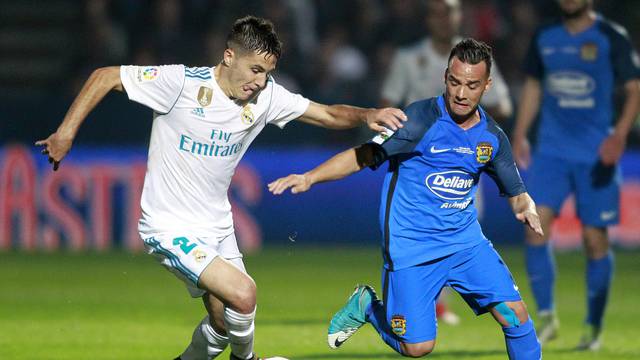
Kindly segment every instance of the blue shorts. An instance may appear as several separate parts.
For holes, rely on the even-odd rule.
[[[598,227],[604,227],[619,223],[619,191],[621,179],[620,171],[618,166],[606,167],[599,162],[590,164],[570,162],[552,156],[537,154],[533,158],[531,167],[527,174],[527,186],[529,193],[537,205],[542,205],[551,208],[555,214],[559,213],[564,201],[571,193],[575,194],[577,214],[583,224]]]
[[[386,310],[386,320],[398,338],[405,343],[417,343],[435,339],[437,332],[437,325],[435,309],[436,301],[443,286],[449,286],[459,293],[477,315],[487,312],[490,305],[505,301],[518,301],[522,299],[507,267],[490,242],[487,241],[473,247],[436,260],[408,268],[392,271],[382,268],[383,300]]]

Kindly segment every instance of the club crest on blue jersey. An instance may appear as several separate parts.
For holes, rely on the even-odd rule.
[[[205,107],[211,104],[213,91],[211,88],[203,86],[202,85],[199,89],[197,97],[198,103],[203,107]]]
[[[249,125],[253,124],[254,120],[254,114],[253,114],[249,105],[247,105],[242,109],[241,119],[244,124]]]
[[[486,142],[480,142],[476,147],[476,159],[479,163],[483,164],[486,163],[491,160],[491,158],[493,151],[493,147],[490,143]]]
[[[453,171],[448,171],[429,174],[426,178],[425,182],[427,187],[438,197],[447,200],[462,200],[472,189],[475,181],[472,175],[466,172],[458,170],[451,170]]]
[[[581,59],[587,61],[595,61],[597,58],[598,52],[598,48],[596,44],[594,43],[586,43],[580,48]]]
[[[406,320],[404,316],[400,315],[393,315],[390,322],[390,325],[394,334],[400,336],[404,335],[406,332]]]

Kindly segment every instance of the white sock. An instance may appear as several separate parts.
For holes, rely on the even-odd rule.
[[[253,354],[255,308],[251,314],[241,314],[225,306],[224,313],[224,320],[232,352],[235,357],[242,359],[252,359]]]
[[[195,328],[192,336],[192,340],[188,347],[179,357],[183,360],[208,360],[213,359],[225,350],[229,341],[228,337],[218,334],[211,326],[209,322],[209,316],[206,316]]]

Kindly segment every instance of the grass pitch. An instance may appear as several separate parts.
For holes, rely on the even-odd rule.
[[[180,353],[189,341],[193,327],[204,315],[200,300],[190,298],[183,284],[162,268],[149,255],[120,253],[98,254],[27,254],[10,252],[0,254],[0,359],[171,359]],[[301,247],[297,245],[264,251],[258,255],[246,257],[245,264],[259,285],[256,348],[259,354],[285,356],[291,359],[400,359],[377,336],[370,326],[365,326],[339,350],[330,350],[326,344],[326,329],[332,314],[343,305],[356,282],[369,283],[380,289],[378,249],[333,248],[325,249]],[[640,294],[638,279],[640,275],[639,252],[619,252],[616,261],[616,272],[606,320],[603,349],[596,353],[573,352],[581,332],[585,308],[584,287],[584,257],[579,253],[557,255],[559,269],[557,305],[561,320],[560,337],[543,349],[544,359],[640,359]],[[436,351],[428,357],[441,359],[506,359],[502,332],[488,314],[476,318],[458,296],[453,293],[449,302],[462,318],[462,323],[456,327],[440,325]],[[534,308],[525,275],[521,249],[504,249],[501,253],[509,265],[526,301]],[[218,359],[228,359],[228,350]]]

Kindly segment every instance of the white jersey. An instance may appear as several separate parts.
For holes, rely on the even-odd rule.
[[[449,53],[442,55],[436,51],[430,38],[426,38],[417,44],[411,47],[399,49],[396,53],[391,64],[389,72],[383,84],[381,97],[395,104],[407,105],[416,101],[441,95],[445,91],[444,72],[448,65]],[[501,101],[509,98],[508,88],[494,60],[491,71],[492,85],[488,92],[483,95],[482,105],[490,107],[498,106]],[[456,37],[452,43],[452,47],[462,39]]]
[[[163,66],[122,66],[120,73],[122,83],[130,99],[149,107],[155,112],[149,148],[147,171],[141,201],[142,216],[139,223],[139,231],[147,235],[170,232],[196,236],[225,236],[234,232],[230,204],[227,194],[235,168],[252,141],[268,123],[282,127],[290,121],[302,115],[309,107],[309,100],[299,95],[290,92],[270,79],[266,87],[255,100],[243,107],[237,104],[226,96],[218,85],[213,74],[213,67],[190,68],[180,65]]]

